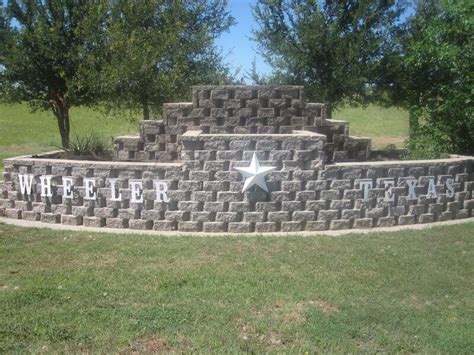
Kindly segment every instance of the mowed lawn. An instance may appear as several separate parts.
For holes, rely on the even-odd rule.
[[[334,236],[292,237],[176,237],[100,234],[57,231],[0,225],[0,352],[153,352],[157,351],[198,352],[365,352],[472,353],[474,349],[474,253],[473,222],[466,224],[415,231]]]
[[[22,105],[0,105],[0,171],[2,170],[4,158],[41,152],[53,149],[57,149],[60,145],[60,139],[57,124],[51,112],[39,112],[32,113],[26,104]],[[367,136],[373,138],[373,146],[377,148],[384,147],[389,144],[402,145],[408,134],[408,117],[405,111],[394,108],[384,108],[372,105],[365,108],[352,108],[348,107],[337,110],[334,114],[334,119],[344,119],[350,121],[350,131],[352,135]],[[71,115],[72,134],[85,135],[95,132],[101,136],[112,145],[112,137],[121,134],[138,134],[138,125],[139,115],[131,119],[130,114],[107,116],[88,108],[72,108]]]
[[[50,150],[59,149],[60,145],[60,138],[56,120],[51,112],[38,111],[33,114],[27,105],[0,105],[0,172],[3,168],[3,159],[14,156],[38,153]],[[122,117],[115,115],[108,116],[88,108],[73,108],[70,113],[71,121],[71,139],[76,134],[80,136],[87,135],[93,133],[99,135],[108,143],[112,146],[112,137],[121,134],[138,134],[138,122],[131,119],[130,115],[125,115]]]

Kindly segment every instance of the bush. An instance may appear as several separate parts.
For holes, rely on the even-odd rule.
[[[71,157],[84,157],[96,159],[107,159],[111,158],[111,152],[105,138],[94,133],[90,133],[90,134],[82,136],[75,134],[71,140],[69,147],[65,151],[67,156]]]

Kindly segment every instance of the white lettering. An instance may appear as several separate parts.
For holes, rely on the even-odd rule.
[[[73,194],[73,179],[69,177],[64,177],[62,178],[63,188],[63,198],[66,198],[71,199],[74,197]]]
[[[171,201],[170,200],[167,191],[168,193],[168,187],[167,183],[160,181],[155,180],[154,182],[156,190],[156,201],[159,202],[163,202],[167,203]]]
[[[369,189],[372,189],[373,187],[373,181],[371,180],[367,180],[365,181],[361,181],[360,184],[361,188],[363,191],[363,198],[364,200],[368,200],[369,198]]]
[[[96,192],[94,191],[95,185],[95,181],[94,179],[90,179],[84,178],[84,184],[85,192],[84,199],[87,200],[96,200],[97,196]]]
[[[135,181],[131,181],[129,182],[131,193],[131,198],[130,202],[135,203],[141,203],[143,202],[142,183],[143,182]]]
[[[18,175],[19,179],[19,182],[21,194],[25,195],[29,195],[32,194],[32,187],[33,175],[21,174]]]
[[[454,197],[455,191],[453,183],[454,182],[453,178],[447,178],[446,181],[446,197],[450,198]]]
[[[385,180],[384,182],[385,194],[384,201],[394,201],[395,197],[395,195],[393,189],[395,182],[394,180]]]
[[[110,186],[111,190],[111,201],[122,201],[122,195],[116,187],[116,183],[117,179],[109,179]]]
[[[51,180],[52,176],[40,176],[41,190],[41,197],[52,197],[51,184]]]
[[[427,193],[427,198],[436,198],[437,196],[436,188],[434,179],[433,178],[429,178],[429,181]]]
[[[416,200],[417,198],[416,192],[415,190],[416,184],[416,180],[414,179],[408,179],[407,178],[406,183],[408,187],[408,194],[407,199],[412,200]]]

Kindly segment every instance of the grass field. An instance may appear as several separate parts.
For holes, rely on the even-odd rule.
[[[0,105],[0,171],[3,166],[3,159],[14,156],[23,155],[41,152],[53,149],[60,147],[60,138],[57,124],[51,112],[38,112],[32,113],[27,105]],[[128,133],[138,133],[138,124],[128,119],[111,116],[106,116],[96,111],[85,108],[73,108],[71,111],[71,137],[75,134],[82,135],[86,135],[95,132],[100,135],[111,144],[113,136]]]
[[[56,122],[51,112],[40,112],[32,113],[26,105],[0,105],[0,171],[2,170],[4,158],[21,155],[30,154],[57,148],[60,144],[59,134]],[[351,134],[373,137],[374,147],[383,147],[389,144],[401,145],[408,133],[408,119],[405,111],[392,108],[387,109],[376,106],[370,106],[365,109],[349,107],[336,111],[334,115],[334,119],[345,119],[351,122],[350,128]],[[113,136],[129,133],[138,134],[138,122],[116,116],[107,116],[87,108],[72,108],[71,115],[72,132],[81,135],[95,132],[101,135],[111,143]]]
[[[31,229],[0,225],[0,352],[118,352],[143,351],[258,352],[371,352],[472,353],[474,349],[474,297],[471,290],[474,280],[474,223],[410,232],[376,233],[367,235],[355,234],[337,237],[324,236],[304,237],[174,237],[98,234]]]

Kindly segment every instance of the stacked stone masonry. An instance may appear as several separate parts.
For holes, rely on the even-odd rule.
[[[361,137],[348,136],[348,121],[333,120],[327,119],[325,104],[305,102],[303,87],[297,86],[194,86],[192,93],[192,103],[168,103],[163,105],[163,115],[161,120],[148,120],[140,122],[140,134],[136,136],[127,136],[117,137],[115,141],[116,159],[122,161],[150,161],[167,162],[179,160],[181,147],[179,139],[187,130],[199,130],[207,134],[288,134],[296,130],[305,130],[322,134],[327,137],[324,149],[325,161],[364,161],[370,156],[370,139]]]
[[[268,193],[255,187],[250,191],[242,192],[243,180],[240,174],[231,168],[248,164],[249,155],[259,142],[251,139],[213,141],[195,131],[183,136],[183,155],[189,159],[185,162],[172,164],[84,162],[22,157],[5,160],[4,185],[0,205],[5,216],[49,223],[119,228],[152,229],[160,231],[205,232],[289,232],[381,227],[467,218],[473,216],[474,158],[456,158],[444,160],[371,163],[340,163],[326,166],[322,169],[313,166],[317,161],[305,144],[322,144],[322,140],[297,137],[293,147],[288,147],[286,155],[281,149],[263,150],[262,165],[277,162],[278,169],[267,177]],[[157,202],[152,183],[157,179],[168,182],[170,203]],[[27,196],[20,192],[18,174],[34,174],[33,195]],[[83,177],[93,178],[96,182],[97,201],[84,200]],[[130,203],[130,182],[138,180],[143,182],[143,203]],[[41,197],[39,175],[51,175],[53,197]],[[75,186],[73,199],[63,199],[62,176],[73,177]],[[115,179],[124,201],[111,201],[110,179]],[[386,187],[383,183],[394,180],[395,201],[385,202]],[[405,181],[409,178],[416,180],[416,199],[408,199],[408,188]],[[373,185],[367,200],[363,198],[364,190],[360,187],[363,181],[371,181]],[[434,179],[437,195],[434,199],[427,195],[429,179]],[[453,178],[453,196],[447,196],[446,181]],[[301,154],[306,160],[294,159]],[[228,150],[231,145],[239,149]]]
[[[201,86],[193,88],[193,99],[191,103],[164,104],[163,120],[140,122],[140,135],[116,138],[116,161],[101,162],[55,159],[53,154],[45,154],[34,158],[26,156],[4,160],[4,181],[0,197],[0,213],[10,218],[84,226],[141,229],[152,229],[157,231],[258,233],[312,231],[379,227],[441,221],[473,217],[474,157],[453,157],[445,160],[365,162],[370,152],[370,139],[348,136],[348,122],[327,119],[324,105],[305,102],[302,88],[290,86],[267,87],[263,86]],[[256,186],[243,193],[244,179],[234,168],[248,166],[254,153],[262,165],[276,168],[266,178],[267,192]],[[31,176],[32,194],[22,192],[19,176]],[[166,199],[158,198],[157,181],[167,185]],[[50,177],[51,196],[45,193],[41,178]],[[142,185],[139,192],[142,202],[134,202],[134,187],[138,181]],[[66,198],[65,178],[73,183],[72,197]],[[89,189],[86,182],[92,180],[94,186]],[[92,192],[96,199],[89,199]]]

